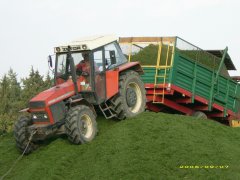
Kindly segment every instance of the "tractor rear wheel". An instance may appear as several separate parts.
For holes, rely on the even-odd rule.
[[[65,130],[69,140],[71,142],[74,144],[81,144],[92,141],[96,135],[97,133],[97,127],[96,118],[94,114],[91,109],[87,106],[83,105],[79,105],[77,106],[71,107],[67,115],[65,125]]]
[[[207,115],[204,113],[200,111],[197,111],[192,114],[193,117],[196,117],[196,119],[207,119]]]
[[[119,93],[113,97],[110,101],[116,114],[118,119],[124,119],[126,118],[135,116],[139,114],[145,110],[146,100],[146,93],[143,82],[141,80],[138,73],[134,71],[126,71],[120,74],[119,89]]]
[[[25,149],[25,153],[23,154],[28,154],[32,152],[36,147],[33,142],[30,142],[28,146],[28,148],[27,145],[29,141],[30,134],[28,133],[27,128],[30,124],[31,126],[31,120],[27,117],[21,116],[17,121],[14,126],[14,136],[16,143],[17,148],[21,151],[19,152],[24,152]],[[27,147],[27,149],[25,148]]]

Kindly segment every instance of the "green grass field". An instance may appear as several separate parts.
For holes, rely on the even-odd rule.
[[[95,140],[88,144],[80,145],[79,146],[70,144],[66,137],[54,139],[44,144],[37,150],[31,154],[23,157],[6,179],[71,179],[132,179],[227,179],[240,179],[240,145],[239,141],[240,137],[240,128],[232,128],[210,120],[198,120],[191,117],[158,113],[145,112],[137,117],[118,122],[111,120],[106,120],[101,117],[97,119],[99,129],[99,133]],[[15,144],[11,134],[0,138],[0,177],[8,170],[20,154],[15,147]],[[199,168],[180,168],[181,165],[186,166],[199,166]],[[224,166],[224,168],[216,168],[216,166]],[[210,166],[215,166],[215,168],[210,168]]]

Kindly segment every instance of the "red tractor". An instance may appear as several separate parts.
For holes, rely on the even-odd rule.
[[[118,38],[111,36],[102,36],[83,39],[66,44],[55,48],[56,58],[55,63],[54,78],[55,86],[40,93],[30,100],[29,107],[20,112],[28,112],[29,116],[21,116],[15,124],[14,131],[14,135],[17,147],[21,152],[28,154],[33,151],[39,142],[57,134],[66,134],[70,142],[74,144],[80,144],[92,141],[97,133],[96,112],[100,112],[108,119],[110,118],[123,119],[137,115],[145,110],[146,98],[144,85],[139,76],[144,73],[138,62],[128,62],[125,56],[122,52],[118,43]],[[49,63],[52,68],[52,59],[49,55]],[[31,136],[31,142],[28,141]]]

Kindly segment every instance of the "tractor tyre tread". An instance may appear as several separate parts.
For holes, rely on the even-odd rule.
[[[119,82],[119,92],[114,97],[110,99],[110,104],[112,105],[112,109],[115,111],[117,119],[122,120],[129,117],[132,117],[144,111],[145,110],[146,98],[146,90],[145,90],[143,82],[141,81],[138,73],[134,71],[130,70],[120,73]],[[142,94],[142,105],[137,113],[133,113],[129,111],[128,110],[128,106],[125,101],[126,88],[126,84],[129,80],[130,79],[135,79],[136,83],[137,82]]]
[[[82,144],[90,141],[94,138],[97,133],[97,127],[96,118],[94,114],[91,109],[87,106],[83,105],[79,105],[77,106],[71,107],[67,115],[67,117],[65,123],[65,130],[67,135],[70,142],[74,144]],[[88,139],[84,138],[81,134],[78,125],[78,117],[80,113],[85,112],[83,111],[87,112],[89,117],[91,117],[91,120],[93,124],[93,131],[92,136]]]
[[[31,120],[29,118],[21,116],[16,122],[14,126],[14,136],[16,143],[16,145],[18,149],[20,152],[24,152],[25,149],[29,140],[29,134],[27,134],[27,129],[25,128],[31,124]],[[35,146],[33,142],[30,142],[29,145],[24,154],[26,155],[31,153],[35,148]]]

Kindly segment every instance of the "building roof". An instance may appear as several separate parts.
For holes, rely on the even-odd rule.
[[[64,44],[54,48],[54,51],[57,52],[64,52],[68,51],[68,49],[69,45],[71,47],[71,51],[92,50],[95,49],[104,45],[118,40],[118,37],[111,35],[106,35],[104,36],[95,36],[80,38],[76,40],[72,41],[68,43],[64,43]]]

